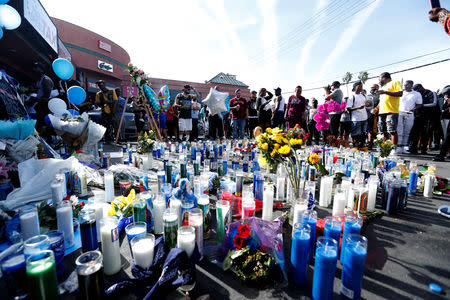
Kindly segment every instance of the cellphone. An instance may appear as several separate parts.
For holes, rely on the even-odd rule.
[[[440,1],[438,0],[430,0],[431,8],[438,8],[442,7],[440,5]]]

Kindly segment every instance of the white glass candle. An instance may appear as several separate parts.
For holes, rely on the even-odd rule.
[[[331,204],[332,189],[333,183],[333,177],[331,176],[323,176],[321,180],[320,190],[319,201],[319,205],[323,207],[328,207],[329,204]]]
[[[120,247],[119,240],[118,223],[118,219],[114,217],[107,217],[100,220],[100,226],[101,246],[103,255],[104,273],[107,275],[111,275],[115,274],[119,272],[121,268],[121,264]]]
[[[63,196],[62,181],[56,180],[52,181],[51,185],[52,201],[55,208],[62,200],[63,198]]]
[[[303,216],[303,212],[307,210],[307,202],[305,201],[297,201],[295,204],[294,208],[293,223],[294,224],[302,221]]]
[[[104,176],[105,194],[106,203],[107,202],[109,203],[113,201],[115,196],[114,193],[114,176],[112,172],[106,172]]]
[[[434,182],[434,175],[432,174],[425,174],[424,179],[424,183],[423,196],[429,198],[433,196]]]
[[[177,246],[179,249],[183,249],[187,254],[190,258],[194,251],[196,242],[196,235],[195,228],[191,226],[183,226],[178,229],[177,240]]]
[[[285,188],[286,178],[283,176],[279,176],[281,177],[277,177],[277,191],[276,198],[279,202],[280,201],[284,200],[285,196]]]
[[[347,208],[353,209],[355,193],[357,190],[359,190],[351,185],[347,190]]]
[[[335,194],[334,197],[332,213],[333,216],[343,215],[345,212],[345,207],[347,203],[347,200],[345,191],[341,189],[337,189]]]
[[[153,202],[153,208],[154,228],[154,233],[157,234],[162,234],[163,232],[163,214],[166,207],[165,200],[159,195]]]
[[[178,227],[181,227],[182,221],[181,214],[182,208],[182,203],[179,199],[175,199],[171,198],[169,206],[174,210],[176,210],[178,219]]]
[[[72,206],[71,202],[66,200],[61,202],[56,209],[57,220],[57,224],[58,230],[62,232],[64,236],[65,248],[71,248],[74,242],[73,219],[73,215]]]
[[[145,269],[149,268],[153,264],[154,253],[155,235],[148,233],[143,236],[139,236],[135,237],[131,240],[131,245],[133,254],[134,262],[136,265],[141,267]]]
[[[273,197],[274,189],[273,185],[265,185],[264,187],[263,200],[263,206],[262,219],[268,221],[272,221],[273,217]]]
[[[369,212],[373,212],[375,209],[377,193],[378,183],[377,181],[369,181],[368,188],[369,186],[368,200],[367,207],[367,211]]]
[[[149,170],[153,168],[153,157],[152,153],[148,153],[147,158],[146,165],[144,165],[144,170]]]
[[[196,241],[198,249],[202,257],[203,255],[203,214],[202,210],[198,208],[194,208],[189,211],[188,215],[189,225],[195,228]]]
[[[21,227],[22,237],[23,241],[25,241],[30,238],[32,237],[40,234],[39,220],[38,217],[37,208],[34,206],[28,205],[30,206],[26,206],[20,210],[20,218],[19,216]]]

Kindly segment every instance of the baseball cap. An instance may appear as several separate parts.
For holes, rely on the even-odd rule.
[[[237,89],[236,88],[235,93],[242,91],[240,89]]]
[[[340,85],[341,85],[339,81],[334,81],[331,85],[331,86],[340,87]]]
[[[185,86],[184,84],[184,89],[189,89],[192,87],[190,85],[186,84]]]
[[[450,85],[448,85],[444,87],[441,92],[442,95],[450,95]]]
[[[355,91],[356,87],[363,84],[362,83],[359,79],[358,81],[357,81],[353,84],[353,88],[352,91]]]
[[[281,92],[281,88],[278,87],[274,89],[276,93],[277,92]]]

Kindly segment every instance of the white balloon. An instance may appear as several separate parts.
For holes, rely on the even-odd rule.
[[[21,19],[20,15],[14,8],[10,6],[5,4],[6,5],[0,5],[0,27],[1,27],[8,30],[13,30],[19,27],[21,23]]]
[[[59,118],[61,118],[66,115],[66,116],[70,117],[72,116],[70,112],[67,110],[62,110],[60,111],[54,112],[54,115]]]
[[[202,102],[202,103],[207,105],[210,111],[211,115],[212,116],[217,114],[223,112],[227,111],[225,101],[229,94],[224,92],[220,92],[214,89],[215,88],[210,88],[210,91],[208,95]]]
[[[52,98],[54,99],[49,100],[48,105],[49,110],[53,113],[59,113],[63,112],[67,110],[67,106],[65,102],[61,99],[57,98]]]

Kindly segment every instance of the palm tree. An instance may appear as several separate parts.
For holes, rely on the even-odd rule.
[[[367,71],[363,71],[359,73],[358,78],[364,85],[367,80],[369,75]]]
[[[342,79],[345,84],[346,84],[347,88],[347,97],[349,94],[348,88],[348,84],[351,80],[352,78],[352,73],[348,72],[347,72],[343,78],[344,79]]]

